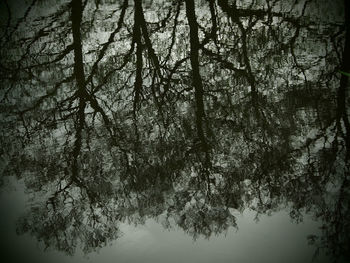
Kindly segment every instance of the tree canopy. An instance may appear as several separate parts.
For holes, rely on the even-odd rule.
[[[159,218],[165,227],[177,225],[194,238],[221,233],[236,225],[232,210],[254,209],[258,216],[287,207],[293,220],[301,221],[304,213],[310,213],[323,221],[323,236],[309,236],[309,240],[330,253],[336,258],[349,254],[349,184],[350,128],[348,112],[349,90],[348,75],[339,72],[350,73],[350,34],[349,7],[347,1],[221,0],[122,0],[27,1],[21,9],[16,8],[17,3],[5,0],[0,5],[3,13],[0,32],[1,184],[5,184],[7,175],[24,180],[33,197],[33,204],[18,222],[18,231],[30,233],[46,245],[73,254],[78,245],[88,252],[103,246],[120,235],[118,224],[125,221],[142,223],[148,218]]]

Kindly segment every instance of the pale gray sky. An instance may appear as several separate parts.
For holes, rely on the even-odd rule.
[[[73,257],[51,250],[44,252],[35,240],[27,234],[23,236],[17,236],[15,232],[15,225],[16,219],[25,208],[25,202],[26,198],[23,186],[17,184],[12,190],[2,191],[0,195],[0,230],[2,255],[8,255],[8,262],[31,262],[39,263],[43,262],[58,263],[82,263],[87,262],[112,263],[158,263],[175,263],[182,262],[197,263],[227,262],[248,263],[254,262],[265,263],[281,263],[310,262],[315,248],[307,244],[306,235],[318,233],[318,223],[306,217],[303,223],[297,224],[292,223],[288,214],[284,211],[276,213],[271,216],[262,216],[257,224],[254,220],[255,213],[247,210],[241,215],[237,213],[237,219],[238,231],[232,227],[225,235],[213,236],[209,240],[199,239],[195,242],[180,229],[166,230],[159,224],[153,220],[148,220],[145,225],[136,227],[125,224],[121,224],[122,237],[109,246],[102,249],[97,253],[92,253],[85,257],[80,251]],[[329,262],[321,258],[315,262],[322,263]]]

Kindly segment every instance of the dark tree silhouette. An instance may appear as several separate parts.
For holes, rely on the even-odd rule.
[[[5,0],[1,4],[2,15],[0,36],[1,124],[1,185],[5,184],[7,176],[14,176],[25,181],[27,188],[36,200],[18,222],[18,232],[30,233],[47,246],[73,254],[79,244],[86,253],[99,248],[120,236],[118,225],[122,222],[144,223],[147,218],[157,218],[167,227],[179,226],[194,238],[222,233],[237,223],[231,211],[253,209],[259,215],[289,208],[291,217],[299,223],[306,212],[323,221],[323,236],[308,236],[311,242],[331,253],[333,259],[348,257],[349,177],[350,130],[348,113],[349,85],[348,76],[339,72],[349,72],[349,3],[330,3],[312,0],[298,1],[266,0],[262,1],[192,0],[169,1],[157,0],[90,1],[82,0],[44,2],[33,0],[25,5],[22,12],[16,12],[14,3]],[[321,16],[322,8],[335,9],[328,17]],[[338,9],[342,16],[335,16]]]

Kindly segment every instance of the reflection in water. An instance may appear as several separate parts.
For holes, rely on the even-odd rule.
[[[335,260],[349,257],[349,181],[350,127],[347,110],[348,92],[348,76],[337,71],[349,72],[350,31],[346,3],[321,1],[196,1],[192,0],[172,1],[85,1],[79,0],[45,2],[33,0],[20,13],[12,11],[15,5],[6,1],[2,4],[5,19],[1,20],[1,185],[6,184],[7,176],[14,176],[25,181],[26,188],[32,197],[30,206],[17,222],[18,233],[29,233],[44,245],[73,255],[78,246],[86,253],[94,251],[121,237],[120,226],[126,223],[141,225],[148,219],[155,219],[167,229],[179,227],[195,240],[226,233],[230,227],[239,227],[235,213],[250,210],[256,212],[256,218],[285,209],[295,222],[301,222],[306,213],[323,222],[322,234],[307,237],[317,250],[326,252]],[[320,17],[325,9],[328,15]]]
[[[270,262],[274,263],[283,262],[287,263],[302,262],[311,262],[314,250],[312,246],[307,246],[306,233],[319,233],[318,226],[306,216],[303,223],[297,224],[290,222],[288,213],[278,212],[271,217],[261,216],[258,223],[254,223],[255,212],[246,210],[242,215],[234,211],[239,227],[238,231],[234,228],[229,228],[225,235],[212,236],[209,240],[204,238],[199,238],[194,242],[190,236],[184,234],[181,228],[175,227],[170,230],[166,230],[158,223],[151,219],[146,220],[145,224],[140,224],[136,226],[125,223],[120,223],[120,229],[124,234],[109,245],[103,248],[97,253],[91,253],[86,256],[82,255],[79,247],[72,258],[49,248],[43,253],[38,248],[29,235],[22,235],[13,240],[8,238],[4,247],[11,250],[6,252],[13,258],[20,260],[10,262],[41,262],[64,263],[96,262],[111,263],[116,261],[121,262],[165,262],[169,263],[182,262],[204,262],[209,263],[215,260],[219,262],[255,262],[258,258],[260,262]],[[317,258],[317,263],[325,263],[330,262],[322,255]],[[18,194],[13,193],[8,199],[18,199]],[[13,200],[7,202],[7,208],[15,205]],[[4,227],[3,221],[0,227]]]

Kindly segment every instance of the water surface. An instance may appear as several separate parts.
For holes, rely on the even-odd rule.
[[[347,262],[349,258],[349,219],[350,214],[349,163],[350,152],[349,89],[350,56],[348,4],[342,1],[227,1],[223,0],[143,1],[134,0],[114,1],[97,0],[47,1],[2,1],[0,25],[0,88],[1,247],[9,262],[291,262]]]

